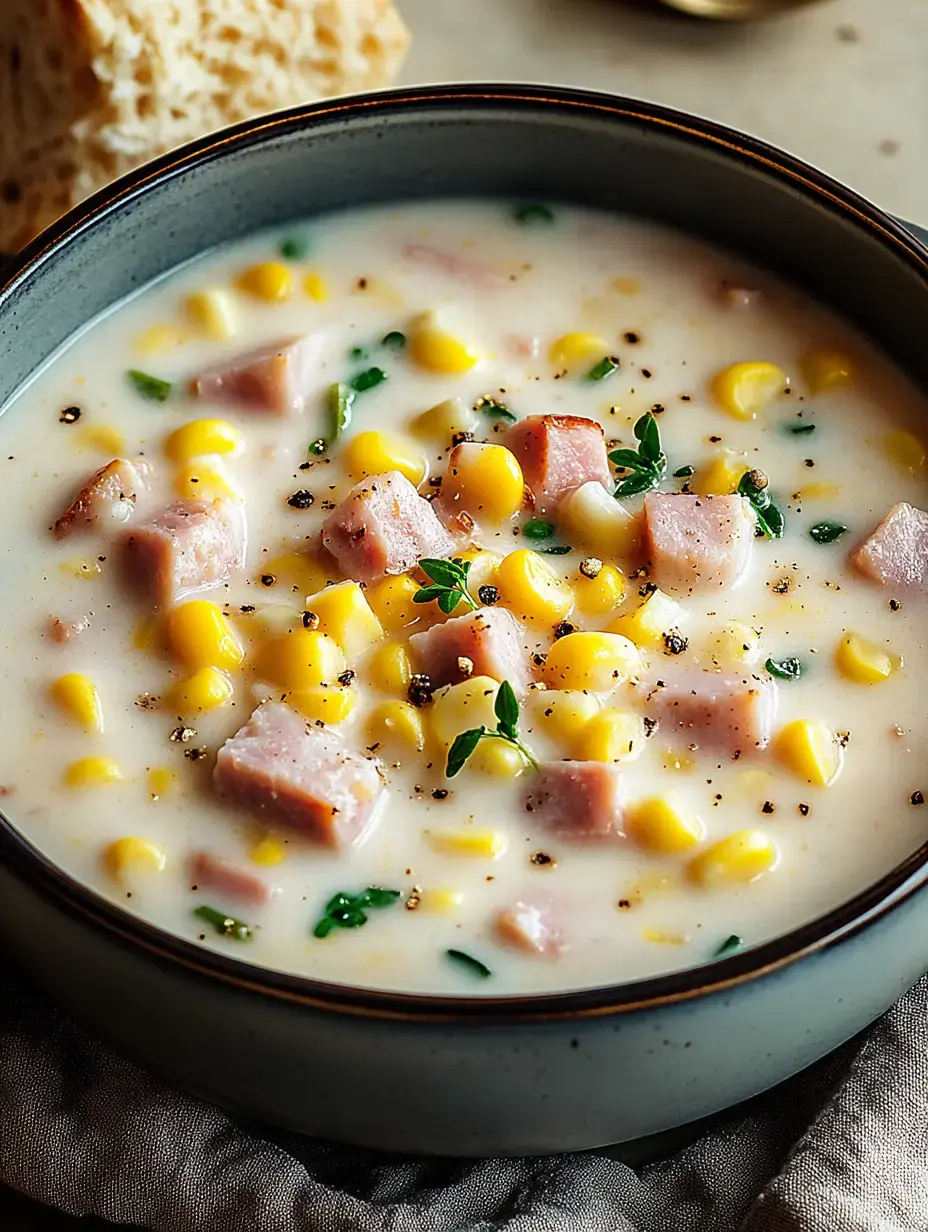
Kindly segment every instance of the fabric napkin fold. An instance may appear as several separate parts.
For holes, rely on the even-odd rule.
[[[72,1214],[91,1214],[158,1232],[756,1232],[926,1232],[928,1228],[928,977],[920,981],[870,1031],[669,1157],[636,1169],[622,1161],[623,1149],[551,1157],[478,1161],[394,1157],[317,1142],[235,1120],[212,1106],[180,1094],[107,1049],[5,970],[0,970],[0,1181]]]

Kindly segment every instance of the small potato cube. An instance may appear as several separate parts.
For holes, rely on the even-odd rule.
[[[284,301],[291,295],[293,280],[291,271],[287,266],[279,262],[264,262],[256,265],[243,272],[237,280],[238,287],[253,297],[271,303]]]
[[[167,865],[167,859],[162,849],[150,841],[136,837],[125,837],[113,841],[105,847],[102,858],[104,867],[112,879],[119,884],[124,884],[131,874],[140,872],[145,873],[162,873]]]
[[[879,683],[888,679],[900,664],[898,658],[884,649],[854,633],[845,633],[838,645],[835,657],[836,665],[839,671],[845,678],[859,683],[870,684]]]
[[[232,424],[220,419],[200,419],[185,423],[176,429],[167,437],[164,447],[166,456],[173,462],[182,463],[204,455],[232,455],[242,451],[242,435]]]
[[[500,590],[502,603],[523,621],[553,626],[570,614],[574,605],[574,595],[570,586],[541,555],[529,549],[518,549],[503,558],[496,572],[496,584]]]
[[[506,835],[501,831],[487,828],[471,827],[465,827],[455,830],[425,830],[425,838],[431,848],[439,854],[495,860],[505,853],[508,843]]]
[[[451,398],[443,401],[418,415],[412,422],[410,429],[416,436],[438,442],[449,441],[456,433],[475,432],[478,426],[478,417],[476,412],[460,398]]]
[[[374,654],[368,668],[368,677],[370,684],[381,692],[405,696],[412,676],[412,671],[407,648],[400,643],[390,642],[380,647]]]
[[[104,728],[103,710],[96,687],[88,677],[79,673],[69,673],[57,679],[51,686],[51,697],[62,711],[82,725],[87,731],[102,732]]]
[[[499,682],[487,676],[476,676],[445,688],[436,693],[429,711],[430,730],[433,736],[440,745],[447,749],[462,731],[483,726],[494,729],[497,723],[494,708]]]
[[[663,643],[665,635],[672,630],[678,629],[685,620],[685,611],[681,605],[660,590],[656,590],[630,613],[621,615],[607,626],[610,632],[622,635],[641,647],[658,647]]]
[[[756,630],[741,621],[729,620],[709,640],[708,649],[714,666],[726,669],[756,662],[760,655],[760,637]]]
[[[428,472],[428,465],[425,457],[413,440],[401,434],[376,430],[368,430],[360,433],[349,440],[342,452],[343,463],[352,480],[359,481],[365,478],[397,470],[415,486],[421,484]]]
[[[605,490],[601,483],[594,480],[586,483],[564,497],[558,507],[557,515],[561,533],[575,546],[605,559],[628,555],[637,545],[641,534],[640,520]]]
[[[408,333],[408,353],[411,360],[418,366],[428,372],[446,375],[458,375],[471,369],[477,364],[479,356],[471,346],[441,326],[434,312],[426,312],[416,317],[411,323]]]
[[[255,658],[255,673],[258,679],[274,684],[287,691],[307,689],[323,684],[334,684],[347,667],[344,654],[336,641],[327,635],[318,631],[299,628],[267,642]]]
[[[607,708],[591,717],[578,734],[573,743],[572,757],[581,761],[617,762],[634,760],[643,753],[645,741],[645,725],[642,717],[632,712],[623,711],[616,708]]]
[[[691,880],[701,887],[711,888],[728,884],[747,884],[775,868],[779,858],[778,848],[772,839],[760,831],[744,829],[714,843],[694,857],[689,863],[687,872]]]
[[[626,592],[626,579],[622,571],[612,564],[603,563],[593,578],[580,570],[572,581],[578,609],[586,615],[601,616],[610,613],[622,603]]]
[[[70,764],[65,770],[64,779],[67,786],[80,789],[85,789],[109,784],[123,779],[123,774],[120,766],[114,759],[100,755],[84,757]]]
[[[853,377],[853,363],[847,355],[833,350],[811,350],[804,355],[800,362],[800,370],[809,390],[813,394],[819,394],[836,387],[850,383]]]
[[[288,692],[285,696],[286,702],[313,723],[322,723],[329,726],[344,722],[354,712],[357,702],[356,693],[350,688],[337,685],[319,685]]]
[[[169,611],[164,618],[164,634],[169,651],[174,659],[191,671],[206,667],[218,668],[228,672],[239,668],[244,658],[244,649],[235,631],[217,604],[207,600],[190,600]]]
[[[398,633],[405,627],[429,614],[426,609],[428,605],[418,605],[413,601],[420,588],[419,584],[408,573],[395,576],[388,576],[367,588],[366,597],[368,603],[383,629],[390,634]]]
[[[641,659],[636,646],[626,637],[614,632],[576,632],[556,640],[548,653],[543,675],[544,681],[551,689],[559,689],[607,691],[629,679],[640,669]]]
[[[358,583],[353,581],[345,581],[308,596],[305,601],[305,609],[318,617],[320,631],[329,635],[338,643],[349,662],[353,662],[383,638],[384,630]]]
[[[828,786],[836,779],[841,769],[843,757],[841,746],[834,732],[825,724],[817,720],[797,719],[787,724],[779,733],[773,743],[774,753],[783,765],[799,778],[813,785]]]
[[[478,521],[501,522],[519,512],[523,503],[525,486],[521,468],[514,454],[503,445],[466,442],[456,445],[449,456],[447,472],[442,487],[441,500],[444,507],[453,512],[463,509]]]
[[[168,693],[164,700],[164,708],[179,715],[184,716],[211,711],[229,703],[233,697],[233,686],[228,676],[224,672],[213,666],[207,666],[199,669],[190,677],[177,683]]]
[[[585,727],[600,711],[600,702],[594,694],[578,690],[565,689],[561,690],[546,690],[530,694],[533,720],[540,730],[572,752],[580,735]]]
[[[789,385],[788,377],[780,368],[770,362],[758,362],[737,363],[717,373],[710,383],[710,391],[717,405],[733,417],[742,420],[753,420],[779,394]]]
[[[238,333],[238,320],[233,297],[226,289],[214,288],[190,295],[185,302],[186,313],[192,324],[213,340],[222,341],[230,339]]]
[[[682,852],[699,843],[704,836],[705,830],[702,821],[686,809],[676,798],[669,796],[652,796],[639,801],[629,809],[625,822],[626,833],[636,844],[648,852],[657,855],[670,855]]]
[[[422,713],[406,701],[394,699],[384,702],[373,710],[368,718],[367,731],[369,745],[379,745],[384,756],[399,751],[403,753],[421,752],[425,745],[425,726]]]

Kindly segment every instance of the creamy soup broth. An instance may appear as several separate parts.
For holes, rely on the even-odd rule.
[[[341,214],[216,250],[119,306],[70,343],[8,408],[2,424],[6,516],[0,534],[5,601],[0,612],[5,723],[0,765],[4,812],[56,864],[124,908],[194,942],[276,969],[362,986],[448,993],[536,992],[621,982],[707,962],[720,950],[780,935],[862,890],[923,842],[926,718],[918,684],[928,670],[918,596],[862,578],[847,558],[899,501],[925,507],[924,400],[887,361],[842,323],[793,291],[701,244],[649,225],[569,207],[523,210],[493,203],[432,203]],[[543,685],[559,621],[583,632],[619,624],[638,646],[638,662],[562,727],[546,712],[559,689],[531,686],[519,699],[519,737],[535,758],[616,761],[624,799],[607,836],[595,839],[544,824],[524,806],[536,771],[514,750],[485,741],[451,780],[432,717],[442,698],[411,707],[427,737],[423,752],[402,739],[407,687],[382,649],[449,617],[366,586],[389,626],[383,641],[346,655],[352,714],[334,726],[354,753],[372,763],[386,789],[363,841],[333,851],[260,810],[226,803],[212,785],[217,752],[265,697],[287,698],[286,683],[260,680],[269,640],[315,625],[305,597],[348,577],[320,544],[320,526],[352,487],[378,449],[434,496],[448,467],[452,432],[418,417],[449,398],[476,442],[502,443],[511,416],[571,415],[600,423],[609,449],[638,447],[633,428],[651,410],[668,463],[659,490],[724,497],[748,470],[762,470],[786,527],[782,538],[751,538],[748,569],[730,586],[668,592],[666,613],[649,632],[639,610],[656,584],[640,534],[643,494],[621,501],[635,521],[610,550],[562,511],[523,509],[497,523],[469,502],[476,528],[456,541],[454,557],[472,545],[501,555],[530,548],[570,588],[523,627],[523,665]],[[191,667],[164,646],[166,615],[123,577],[124,537],[199,481],[210,497],[224,479],[242,496],[247,524],[247,565],[193,598],[218,604],[246,655],[227,675],[231,697],[209,712],[177,698]],[[778,696],[769,747],[708,747],[699,726],[678,730],[660,707],[660,686],[686,669],[751,682]],[[262,345],[317,334],[300,411],[282,416],[192,396],[191,378]],[[94,472],[115,457],[144,460],[150,471],[125,524],[113,517],[55,540],[49,529]],[[400,896],[365,908],[366,924],[312,935],[334,894],[357,895],[372,886]],[[172,432],[200,418],[232,425],[238,451],[206,462]],[[190,858],[200,851],[263,883],[270,901],[255,904],[230,880],[200,885]],[[334,442],[329,388],[375,368],[387,378],[353,398],[351,426]],[[581,738],[596,709],[624,714],[625,746]],[[798,720],[818,724],[825,786],[807,774]],[[74,672],[91,682],[103,712],[100,732],[79,689],[54,683]],[[523,910],[527,943],[507,932],[498,914]],[[828,522],[848,527],[831,542],[814,542],[809,529]],[[401,443],[370,440],[352,457],[352,441],[366,431],[401,435]],[[605,577],[593,593],[598,565],[622,570],[611,603]],[[510,588],[492,608],[527,615]],[[492,557],[473,565],[483,586],[495,585]],[[778,366],[745,373],[717,376],[743,362]],[[129,369],[170,384],[170,390],[128,378]],[[492,971],[489,977],[447,951],[462,951]],[[701,856],[732,834],[733,848]],[[220,924],[193,912],[212,906]]]

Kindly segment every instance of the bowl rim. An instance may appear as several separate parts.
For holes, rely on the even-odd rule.
[[[427,1022],[480,1021],[489,1024],[574,1020],[655,1009],[738,988],[853,938],[906,902],[928,881],[928,841],[877,881],[830,911],[771,940],[731,956],[654,977],[569,991],[489,996],[388,991],[336,983],[259,966],[173,934],[134,915],[61,869],[0,812],[0,858],[11,870],[70,915],[110,934],[123,944],[210,980],[306,1008],[369,1018]],[[139,196],[197,166],[277,136],[354,119],[470,107],[475,111],[519,108],[527,112],[586,113],[673,133],[680,140],[749,164],[771,179],[783,182],[873,236],[928,281],[928,248],[883,210],[833,178],[768,143],[711,120],[642,100],[567,86],[478,82],[401,88],[319,101],[247,120],[190,143],[123,176],[75,207],[18,253],[0,275],[0,309],[25,280],[60,249],[77,241],[83,232]]]

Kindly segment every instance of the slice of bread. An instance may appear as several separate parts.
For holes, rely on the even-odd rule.
[[[392,0],[0,0],[0,251],[13,252],[77,202],[118,175],[193,138],[252,116],[321,97],[388,85],[401,64],[410,36]]]

